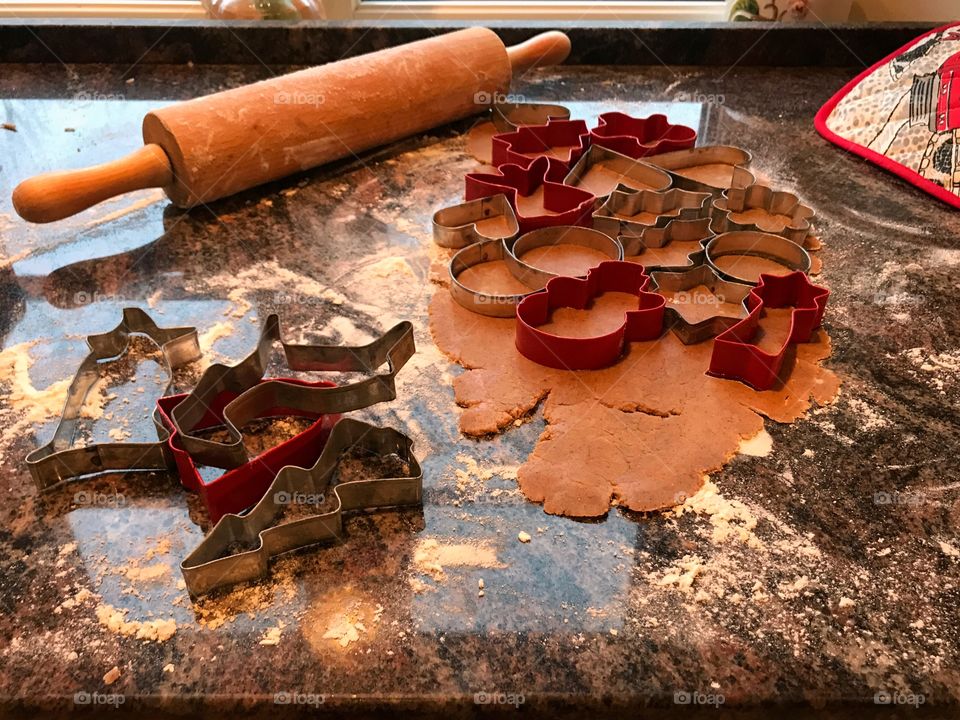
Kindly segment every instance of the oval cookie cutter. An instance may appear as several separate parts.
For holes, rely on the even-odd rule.
[[[535,230],[522,235],[509,245],[505,259],[513,275],[522,283],[533,290],[542,289],[552,279],[561,274],[537,267],[522,259],[523,255],[536,248],[569,245],[573,245],[599,251],[607,255],[609,260],[618,261],[623,260],[623,249],[619,241],[597,230],[575,226],[557,226]],[[578,276],[583,277],[586,273]]]
[[[488,262],[505,261],[511,256],[506,247],[506,243],[502,241],[488,241],[468,246],[454,255],[449,264],[450,292],[454,300],[465,309],[490,317],[507,318],[514,317],[517,304],[534,290],[520,294],[496,294],[472,289],[460,282],[459,277],[466,269]]]
[[[782,266],[789,270],[809,273],[811,266],[810,254],[801,246],[779,235],[752,231],[738,231],[717,235],[705,245],[705,258],[707,263],[726,279],[756,286],[757,280],[725,270],[717,265],[717,259],[726,256],[745,256],[762,258]]]
[[[724,190],[733,187],[745,187],[755,182],[755,177],[748,168],[752,159],[751,153],[737,146],[713,145],[680,150],[647,157],[645,161],[664,169],[671,175],[674,187],[696,192],[707,192],[718,197]],[[683,174],[682,171],[712,165],[730,166],[731,178],[729,184],[717,186],[701,180],[696,180]]]

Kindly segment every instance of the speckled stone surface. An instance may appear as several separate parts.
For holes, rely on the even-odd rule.
[[[901,702],[900,713],[956,717],[960,695],[960,459],[960,313],[957,309],[960,215],[818,137],[811,126],[815,111],[856,69],[639,68],[573,67],[532,74],[514,90],[529,99],[571,103],[575,117],[615,108],[640,113],[666,109],[673,120],[698,122],[703,141],[736,143],[754,151],[756,169],[775,185],[796,191],[819,212],[825,282],[833,291],[825,323],[836,349],[828,365],[844,379],[840,400],[789,427],[766,423],[774,447],[767,457],[739,456],[712,478],[722,498],[712,513],[641,517],[614,511],[598,523],[548,516],[518,493],[511,474],[544,427],[537,414],[502,436],[477,442],[460,437],[450,381],[458,373],[435,349],[426,326],[431,249],[429,219],[435,209],[458,200],[470,159],[463,153],[462,124],[185,214],[143,191],[54,226],[28,226],[14,216],[8,196],[15,181],[40,171],[110,159],[139,146],[139,120],[149,107],[267,76],[259,66],[7,66],[0,75],[0,120],[17,124],[17,132],[0,131],[0,245],[7,260],[0,274],[0,329],[3,345],[0,542],[0,707],[5,715],[53,712],[258,715],[304,714],[472,717],[480,714],[574,716],[688,717],[693,705],[705,714],[873,716],[891,709],[876,700]],[[111,328],[129,304],[150,308],[161,325],[196,324],[213,358],[235,360],[249,352],[265,314],[279,309],[296,338],[353,340],[405,318],[415,321],[420,354],[401,374],[399,400],[358,415],[402,428],[414,437],[425,468],[423,510],[353,517],[345,543],[283,559],[263,584],[195,604],[177,584],[179,562],[209,528],[202,507],[166,475],[108,476],[38,496],[21,458],[51,436],[56,417],[23,418],[32,403],[16,374],[18,356],[29,355],[28,382],[37,390],[69,379],[85,352],[83,336]],[[88,434],[102,441],[118,425],[140,440],[153,437],[147,413],[158,369],[149,360],[132,366]],[[448,563],[442,576],[430,574],[414,556],[427,540],[473,544],[496,556],[483,567]],[[138,639],[135,630],[157,619],[174,619],[177,632],[163,642]],[[358,639],[332,639],[345,614]],[[671,580],[673,570],[694,569],[690,588]],[[123,611],[133,630],[109,619],[111,607]],[[108,686],[102,678],[116,665],[121,676]]]

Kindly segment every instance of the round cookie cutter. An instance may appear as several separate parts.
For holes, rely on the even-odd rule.
[[[560,274],[547,271],[525,262],[521,258],[526,252],[541,247],[565,245],[575,245],[600,251],[607,255],[610,260],[619,261],[623,260],[623,248],[619,241],[600,231],[578,226],[555,226],[537,229],[523,234],[507,247],[508,251],[506,261],[508,267],[517,279],[525,285],[535,290],[539,290],[545,287],[547,282]]]
[[[471,289],[460,282],[459,277],[466,269],[485,263],[501,260],[507,261],[508,268],[510,254],[503,240],[490,240],[472,244],[458,251],[451,259],[449,264],[450,292],[455,301],[467,310],[490,317],[505,318],[514,318],[516,305],[534,290],[520,294],[495,294]]]
[[[731,255],[759,257],[776,263],[792,271],[800,271],[808,275],[811,268],[811,258],[807,251],[799,245],[779,235],[755,231],[737,231],[720,234],[714,237],[705,245],[705,260],[724,279],[756,286],[758,281],[725,271],[715,263],[718,258]]]

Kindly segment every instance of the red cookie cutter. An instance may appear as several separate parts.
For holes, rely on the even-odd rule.
[[[470,173],[465,176],[465,199],[469,201],[504,193],[516,214],[521,234],[538,228],[562,225],[572,225],[591,227],[592,221],[591,217],[596,199],[593,194],[584,190],[561,184],[567,172],[565,166],[555,159],[542,156],[531,161],[528,165],[507,164],[499,166],[497,174],[481,173]],[[525,197],[533,195],[542,184],[543,188],[543,206],[550,214],[523,216],[517,206],[517,195]]]
[[[287,465],[310,467],[318,460],[333,427],[340,418],[340,414],[318,414],[290,408],[276,407],[265,409],[258,417],[298,416],[316,420],[308,428],[211,481],[206,481],[201,477],[194,459],[179,443],[179,436],[170,419],[169,414],[188,394],[161,397],[157,403],[158,416],[169,436],[166,442],[174,458],[181,483],[186,489],[198,493],[207,510],[211,523],[215,523],[225,514],[238,513],[256,504],[267,490],[280,470]],[[238,397],[238,393],[227,391],[215,396],[208,411],[196,429],[201,430],[218,427],[223,424],[223,411],[227,404]],[[282,382],[311,388],[336,386],[328,381],[309,382],[283,377]],[[271,381],[265,378],[260,384]]]
[[[504,164],[514,164],[526,166],[536,157],[546,156],[563,164],[567,172],[575,164],[588,148],[590,143],[590,133],[584,120],[550,120],[545,124],[520,127],[513,132],[497,134],[492,139],[492,156],[493,164],[498,167]],[[563,149],[567,157],[561,157],[554,149]]]
[[[598,125],[590,131],[590,139],[592,143],[615,151],[635,159],[676,150],[691,148],[696,143],[697,133],[693,128],[669,122],[664,114],[655,114],[645,118],[636,118],[621,112],[608,112],[598,116]]]
[[[829,294],[829,289],[812,284],[805,273],[798,271],[785,275],[760,274],[759,284],[747,296],[745,304],[750,314],[715,338],[708,374],[742,381],[757,390],[768,390],[776,384],[788,348],[791,344],[808,342],[814,330],[820,326]],[[755,342],[764,308],[783,308],[792,307],[790,332],[779,350],[773,353],[762,350]]]
[[[605,261],[591,269],[585,279],[561,276],[550,280],[543,291],[526,297],[517,305],[515,339],[517,350],[530,360],[548,367],[572,370],[595,370],[614,364],[622,353],[626,342],[657,339],[662,333],[665,299],[662,295],[645,291],[650,281],[643,266],[635,263],[619,261]],[[625,292],[638,296],[638,309],[627,311],[623,323],[615,330],[607,334],[593,337],[564,337],[537,328],[547,322],[553,309],[564,307],[586,309],[593,299],[607,292]]]

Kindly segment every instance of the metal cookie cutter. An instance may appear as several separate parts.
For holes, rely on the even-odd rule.
[[[715,338],[708,374],[742,381],[757,390],[768,390],[781,380],[780,374],[786,353],[791,344],[808,342],[814,330],[820,326],[830,290],[811,283],[805,273],[797,271],[783,276],[761,274],[758,285],[750,292],[745,302],[749,315]],[[785,336],[781,345],[775,352],[764,351],[756,344],[761,321],[767,308],[792,308],[789,331]]]
[[[745,187],[755,182],[755,176],[747,169],[753,156],[747,151],[733,146],[715,145],[698,147],[665,153],[645,158],[647,162],[667,170],[671,175],[675,187],[696,192],[707,192],[718,197],[723,190],[733,187]]]
[[[626,342],[657,339],[662,333],[665,298],[661,295],[646,290],[650,280],[642,265],[628,262],[609,261],[601,263],[589,271],[585,279],[560,276],[549,281],[544,292],[536,293],[524,299],[517,307],[515,342],[518,351],[532,361],[548,367],[571,370],[590,370],[599,369],[614,364],[623,351]],[[604,335],[591,337],[560,336],[543,330],[538,327],[546,323],[554,309],[562,307],[587,309],[596,297],[607,292],[623,292],[637,295],[639,309],[626,311],[623,323],[616,329]]]
[[[519,233],[519,225],[513,208],[504,194],[498,194],[444,208],[435,213],[432,221],[434,241],[438,246],[457,249],[464,248],[474,243],[489,240],[511,240]]]
[[[531,231],[522,235],[509,247],[505,258],[507,266],[517,279],[532,290],[542,289],[552,278],[565,275],[585,276],[588,270],[600,261],[593,262],[581,272],[560,272],[543,269],[523,260],[524,255],[537,248],[567,245],[580,247],[602,253],[610,260],[619,261],[623,259],[623,249],[618,241],[604,233],[594,229],[572,226],[556,226]]]
[[[256,579],[268,574],[270,558],[294,550],[343,538],[343,513],[347,511],[422,505],[422,470],[414,454],[412,440],[394,429],[377,427],[352,419],[342,419],[335,425],[317,462],[310,468],[289,466],[282,469],[255,507],[246,516],[226,515],[180,565],[189,593],[194,596],[240,582]],[[407,465],[407,471],[401,477],[373,478],[332,484],[333,509],[278,523],[278,517],[301,496],[306,500],[323,497],[329,490],[340,458],[352,448],[383,457],[395,454]],[[311,504],[299,503],[300,508]]]
[[[640,234],[648,227],[662,227],[675,220],[693,220],[708,217],[710,213],[710,203],[712,196],[707,193],[692,192],[676,188],[672,188],[664,191],[612,192],[606,201],[593,215],[593,227],[615,237],[626,234]]]
[[[514,317],[517,304],[533,291],[514,294],[497,294],[471,289],[460,281],[459,276],[467,269],[488,262],[505,261],[511,256],[506,247],[506,243],[501,241],[488,241],[471,245],[457,252],[450,261],[449,269],[450,281],[450,292],[455,301],[467,310],[491,317],[508,318]]]
[[[468,201],[499,194],[505,194],[514,210],[522,232],[554,225],[576,225],[589,226],[591,214],[594,208],[595,197],[592,193],[562,184],[562,180],[566,171],[565,167],[554,159],[540,156],[525,166],[510,164],[499,166],[497,174],[479,173],[468,173],[465,177],[465,196]],[[518,196],[529,197],[542,192],[542,206],[546,212],[527,216],[522,213],[518,206]]]
[[[282,407],[301,413],[331,414],[360,409],[377,403],[396,399],[395,376],[415,351],[412,323],[406,321],[399,323],[371,343],[361,346],[317,345],[293,345],[282,341],[278,316],[274,314],[267,317],[256,350],[235,366],[212,364],[201,376],[195,389],[170,412],[170,420],[179,435],[180,445],[194,460],[210,466],[228,469],[239,467],[249,460],[239,428],[248,420],[259,416],[265,408]],[[361,372],[372,376],[347,385],[311,387],[279,380],[261,383],[273,342],[281,343],[288,366],[293,370],[310,371]],[[195,433],[208,415],[216,399],[224,393],[233,393],[236,397],[223,408],[222,418],[230,440],[224,442],[198,437]],[[387,372],[376,374],[377,369],[386,364]]]
[[[650,164],[627,156],[594,144],[580,158],[563,180],[564,184],[593,193],[597,198],[597,205],[602,204],[603,200],[614,191],[635,192],[646,190],[661,191],[671,187],[672,179],[666,171]]]
[[[724,192],[723,196],[714,200],[712,205],[713,229],[717,234],[733,231],[757,231],[780,235],[798,244],[802,245],[810,231],[815,212],[811,207],[803,204],[795,194],[783,191],[775,191],[764,185],[753,184],[745,188],[732,188]],[[751,222],[735,221],[731,215],[735,213],[746,213],[751,211],[759,211],[768,217]],[[781,216],[776,220],[769,216]]]
[[[808,274],[811,267],[811,257],[804,248],[779,235],[752,231],[738,231],[717,235],[705,245],[705,259],[724,279],[755,285],[762,270],[752,272],[748,264],[739,270],[734,263],[723,262],[722,257],[744,257],[753,258],[755,262],[775,264],[789,270],[797,270]]]
[[[310,466],[317,460],[333,426],[340,418],[340,414],[323,414],[282,407],[262,407],[256,419],[294,415],[314,420],[310,426],[287,440],[269,448],[248,462],[210,481],[203,479],[194,460],[180,445],[179,437],[169,417],[173,409],[186,398],[187,394],[161,397],[157,403],[158,432],[167,442],[182,484],[187,489],[198,494],[206,509],[211,522],[216,523],[223,514],[240,512],[254,505],[263,495],[278,472],[287,465]],[[224,393],[213,399],[213,405],[197,429],[222,427],[224,407],[236,397],[236,393]],[[311,383],[294,379],[284,379],[285,383],[298,384],[308,387],[334,387],[333,383],[325,381]]]
[[[669,123],[665,115],[656,114],[643,118],[637,118],[621,112],[607,112],[598,116],[598,126],[590,131],[590,138],[593,145],[605,147],[632,158],[639,158],[693,147],[698,137],[695,130],[687,126]]]
[[[75,478],[111,471],[145,471],[170,469],[172,462],[164,442],[148,443],[109,442],[80,447],[72,447],[81,411],[87,395],[101,376],[101,362],[117,358],[127,350],[131,334],[145,336],[160,348],[169,382],[162,394],[168,394],[173,381],[173,369],[188,364],[201,356],[196,330],[192,327],[160,328],[141,308],[123,308],[121,322],[110,332],[89,336],[86,341],[91,350],[80,365],[70,385],[61,418],[50,442],[28,454],[25,462],[39,490],[44,491]]]
[[[696,344],[715,336],[742,320],[748,312],[743,303],[753,288],[749,285],[725,280],[710,266],[702,264],[689,269],[677,272],[658,270],[649,272],[651,280],[650,291],[670,296],[664,309],[664,324],[685,344]],[[717,311],[698,320],[690,320],[681,309],[685,306],[699,307],[703,305],[717,307]],[[736,315],[723,314],[717,306],[729,304],[736,306]],[[707,288],[708,294],[696,291],[701,287]]]
[[[637,234],[620,235],[618,239],[623,248],[625,258],[639,256],[646,268],[669,269],[680,270],[702,264],[705,257],[705,245],[714,238],[708,217],[696,220],[684,220],[676,219],[669,222],[662,228],[650,227]],[[682,245],[689,246],[682,263],[659,262],[651,256],[655,254],[649,251],[655,250],[660,251],[672,245],[677,246]]]
[[[590,133],[584,120],[550,120],[544,125],[524,125],[512,132],[497,134],[492,139],[492,155],[493,165],[498,167],[507,163],[525,166],[538,156],[547,156],[558,161],[567,169],[581,157],[590,144]]]
[[[535,103],[497,103],[491,107],[491,121],[499,133],[507,133],[515,131],[519,127],[529,125],[542,125],[547,123],[551,120],[570,120],[570,110],[562,105]]]

